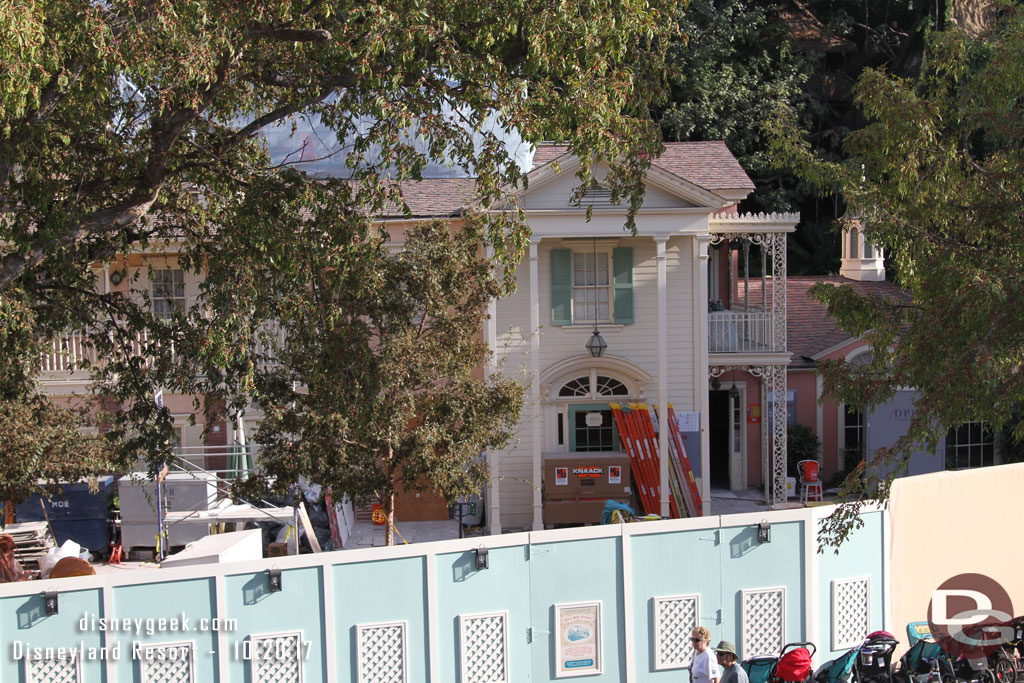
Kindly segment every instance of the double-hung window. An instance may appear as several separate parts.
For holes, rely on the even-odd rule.
[[[595,249],[588,244],[586,249],[551,249],[551,298],[552,324],[556,326],[585,325],[602,323],[631,324],[633,320],[633,248]]]
[[[573,253],[573,302],[572,306],[574,322],[611,322],[611,280],[609,270],[609,254],[605,252],[593,253]]]
[[[150,295],[152,310],[155,316],[168,319],[185,308],[185,297],[184,274],[180,269],[151,270],[150,281]]]

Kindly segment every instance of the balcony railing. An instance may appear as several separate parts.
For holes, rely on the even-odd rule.
[[[761,309],[753,309],[746,311],[709,311],[709,353],[743,353],[776,352],[784,351],[784,348],[775,348],[773,331],[776,323],[772,312]]]
[[[91,343],[88,336],[81,332],[71,332],[52,341],[46,351],[41,355],[39,369],[44,378],[52,380],[63,379],[80,379],[88,377],[88,371],[82,368],[83,364],[98,367],[103,364],[103,359]],[[129,343],[125,352],[132,357],[146,357],[148,348],[153,344],[147,331],[140,331]]]
[[[69,373],[76,372],[84,360],[91,364],[96,364],[97,356],[95,349],[88,342],[86,336],[80,333],[73,333],[66,336],[57,338],[52,341],[48,350],[42,356],[40,360],[40,372],[45,373]]]
[[[79,381],[88,379],[90,373],[81,366],[102,367],[104,360],[91,344],[87,335],[80,332],[72,332],[53,340],[40,358],[39,370],[43,380],[53,381],[66,380]],[[141,331],[130,343],[126,352],[133,357],[145,357],[153,342],[145,331]],[[260,370],[266,370],[278,367],[279,363],[267,357],[268,347],[263,343],[257,349],[260,355],[257,365]],[[283,331],[276,325],[268,325],[267,330],[272,335],[276,336],[279,344],[283,341]]]

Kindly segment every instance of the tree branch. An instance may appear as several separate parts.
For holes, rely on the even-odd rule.
[[[332,40],[332,34],[327,29],[295,29],[271,26],[252,27],[246,31],[246,37],[254,39],[262,39],[266,38],[290,42],[326,42]]]

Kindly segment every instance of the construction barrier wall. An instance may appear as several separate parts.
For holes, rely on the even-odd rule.
[[[149,681],[244,682],[405,681],[409,682],[546,681],[579,674],[596,681],[680,681],[692,652],[688,634],[695,624],[710,628],[714,644],[723,639],[735,642],[743,656],[778,650],[784,642],[810,640],[819,645],[818,663],[830,657],[833,649],[884,626],[887,564],[885,511],[872,511],[838,555],[817,552],[816,529],[828,506],[764,513],[557,530],[164,570],[131,570],[89,577],[0,585],[0,681]],[[44,592],[57,590],[58,612],[47,616]],[[280,569],[281,590],[271,591],[269,569]],[[40,649],[79,648],[80,659]],[[770,523],[768,542],[759,542],[758,525]],[[479,569],[480,548],[486,548],[486,568]],[[80,679],[62,678],[76,668]]]
[[[891,494],[890,517],[892,545],[892,609],[897,638],[904,641],[907,622],[926,621],[934,591],[951,581],[946,590],[975,590],[986,597],[978,596],[948,610],[949,617],[954,617],[959,609],[1003,609],[990,581],[999,586],[1012,601],[1013,616],[1024,616],[1024,556],[1019,539],[1024,485],[1024,465],[1019,463],[966,470],[934,473],[899,479],[894,482]],[[994,603],[988,606],[976,603],[987,598]]]

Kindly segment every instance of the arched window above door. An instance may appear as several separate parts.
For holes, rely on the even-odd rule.
[[[600,396],[627,396],[629,392],[625,384],[618,380],[610,377],[598,375],[596,378],[596,393]]]
[[[561,387],[558,394],[559,397],[586,397],[590,395],[590,376],[585,376],[571,380]]]
[[[591,374],[575,378],[565,383],[559,390],[558,398],[574,398],[578,397],[591,398],[617,396],[628,396],[630,392],[627,386],[622,382],[612,377],[591,373]]]
[[[645,385],[653,379],[643,368],[628,360],[611,354],[596,359],[588,353],[562,360],[550,366],[540,374],[541,386],[544,398],[561,400],[572,399],[594,399],[604,397],[627,397],[642,398]]]

